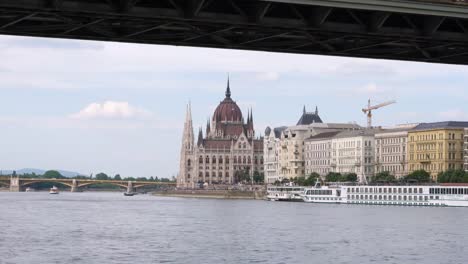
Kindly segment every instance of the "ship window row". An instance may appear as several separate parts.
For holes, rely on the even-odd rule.
[[[306,195],[332,195],[332,190],[308,190],[306,193]]]
[[[430,194],[443,194],[468,195],[468,188],[430,188],[429,191]]]
[[[430,197],[426,196],[409,196],[403,195],[405,196],[397,195],[382,195],[347,195],[347,198],[353,200],[384,200],[405,201],[428,201]],[[437,200],[439,199],[439,196],[435,196],[436,201]],[[431,199],[434,198],[434,197],[431,197]]]
[[[396,187],[392,188],[388,187],[361,187],[359,188],[347,188],[347,192],[352,193],[406,193],[404,194],[409,193],[418,193],[422,194],[423,192],[423,188],[419,188],[413,187],[415,188],[404,187],[406,188]]]

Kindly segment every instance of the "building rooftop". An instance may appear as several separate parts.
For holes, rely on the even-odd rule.
[[[332,138],[336,136],[338,134],[342,132],[343,131],[333,131],[329,132],[324,132],[310,137],[306,139],[306,141],[323,140],[323,139]]]
[[[468,128],[468,122],[464,121],[445,121],[443,122],[423,123],[420,124],[413,129],[414,131],[421,130],[444,129],[448,129],[453,128],[453,129],[460,128]]]
[[[323,122],[318,114],[318,110],[317,106],[315,112],[307,112],[305,107],[304,105],[303,112],[303,113],[296,125],[308,125],[314,123],[323,123]]]

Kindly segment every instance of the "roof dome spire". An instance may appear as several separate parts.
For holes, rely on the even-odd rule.
[[[226,94],[226,98],[230,98],[231,97],[230,84],[229,77],[229,73],[228,75],[227,82],[227,86],[225,96]]]

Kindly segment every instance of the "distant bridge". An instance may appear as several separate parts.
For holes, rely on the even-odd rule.
[[[283,52],[403,60],[455,64],[468,64],[468,5],[466,0],[197,0],[0,0],[0,34],[140,43]]]
[[[10,191],[21,191],[23,188],[35,183],[59,183],[64,185],[70,187],[71,192],[76,192],[79,188],[84,187],[89,185],[100,184],[109,184],[125,188],[129,190],[133,190],[141,187],[153,185],[164,186],[175,186],[176,183],[172,182],[165,182],[143,181],[136,181],[114,180],[104,180],[82,179],[58,179],[36,178],[5,177],[0,177],[0,186],[5,186],[10,188]]]

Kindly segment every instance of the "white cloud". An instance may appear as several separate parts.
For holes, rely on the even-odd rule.
[[[279,79],[280,78],[280,74],[277,72],[261,72],[263,73],[258,73],[256,76],[257,79],[261,81],[275,81]]]
[[[449,121],[461,121],[468,120],[468,113],[460,109],[452,109],[450,110],[449,110],[441,112],[438,113],[438,116],[443,119]]]
[[[102,103],[92,103],[87,106],[77,113],[71,115],[72,118],[79,119],[124,119],[145,118],[150,117],[151,113],[148,111],[138,107],[132,106],[127,102],[106,101]]]

